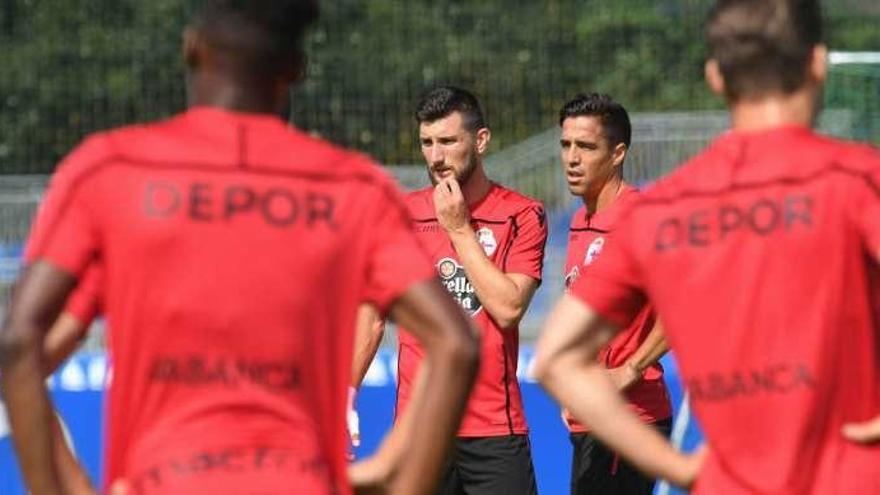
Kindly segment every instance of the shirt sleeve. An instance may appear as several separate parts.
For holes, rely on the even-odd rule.
[[[403,199],[396,186],[389,182],[382,188],[383,200],[376,203],[374,219],[370,227],[371,245],[368,255],[367,272],[367,286],[365,300],[377,306],[382,314],[386,314],[392,303],[413,285],[436,277],[436,272],[424,250],[414,234],[409,216],[404,204]]]
[[[512,243],[503,267],[504,273],[520,273],[540,281],[542,277],[543,262],[545,245],[547,240],[548,230],[544,209],[540,204],[536,204],[519,212],[514,218],[515,223],[514,236]]]
[[[102,270],[97,264],[92,264],[86,270],[73,293],[69,297],[64,311],[74,316],[86,329],[101,311],[101,302],[100,291],[102,280]]]
[[[26,243],[24,255],[25,263],[30,264],[38,259],[38,247],[44,247],[50,224],[56,222],[61,213],[62,199],[63,195],[53,192],[66,187],[57,185],[67,180],[63,173],[53,178],[53,182],[49,186],[52,193],[47,194],[41,202],[32,222],[30,233]],[[86,270],[74,291],[69,297],[64,311],[73,315],[85,326],[89,326],[100,311],[100,296],[101,270],[96,264],[91,264]]]
[[[874,172],[866,174],[855,195],[855,201],[848,201],[852,208],[857,229],[862,238],[867,250],[876,261],[880,261],[880,152],[872,150],[871,156],[867,158],[873,158],[873,166]]]
[[[628,326],[638,315],[646,303],[646,297],[642,289],[641,271],[631,251],[632,245],[631,224],[618,229],[614,235],[608,237],[601,255],[591,264],[582,268],[582,272],[570,289],[570,294],[584,302],[605,319],[622,327]]]
[[[90,175],[88,171],[89,164],[100,158],[101,147],[96,138],[90,138],[77,148],[59,165],[58,170],[51,179],[34,221],[25,250],[25,259],[29,263],[41,260],[47,261],[79,278],[94,259],[97,251],[96,220],[89,207],[88,186]]]

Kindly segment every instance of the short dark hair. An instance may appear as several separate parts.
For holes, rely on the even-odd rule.
[[[813,48],[822,42],[822,16],[819,0],[719,0],[710,13],[706,26],[706,33],[711,58],[717,61],[726,86],[726,96],[733,101],[745,98],[760,97],[770,93],[790,94],[804,85],[808,65]]]
[[[453,86],[438,86],[423,94],[416,107],[415,117],[418,123],[431,122],[444,118],[457,111],[462,114],[465,127],[473,132],[483,128],[488,127],[479,101],[474,94],[464,89]]]
[[[568,118],[586,116],[598,118],[612,147],[622,143],[629,147],[631,143],[632,130],[629,115],[624,107],[607,94],[590,93],[588,94],[579,94],[564,104],[559,114],[559,122],[560,126]]]
[[[193,26],[206,37],[211,44],[235,56],[253,70],[266,71],[279,70],[279,66],[292,57],[304,57],[303,48],[303,40],[306,30],[317,20],[319,13],[318,0],[205,0],[194,19]]]

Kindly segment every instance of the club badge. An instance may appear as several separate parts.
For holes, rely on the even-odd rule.
[[[495,252],[498,245],[493,232],[489,227],[483,227],[476,231],[479,242],[487,256],[491,257]]]
[[[598,237],[590,244],[586,252],[583,264],[586,266],[591,264],[598,257],[602,250],[605,242],[605,239],[602,237]]]

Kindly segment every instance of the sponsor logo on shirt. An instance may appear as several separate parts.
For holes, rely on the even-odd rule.
[[[786,233],[798,227],[810,227],[813,223],[813,200],[810,196],[795,195],[782,198],[763,198],[746,205],[724,204],[716,208],[710,208],[693,211],[686,215],[667,218],[660,222],[655,233],[655,250],[659,252],[674,250],[685,246],[696,247],[704,247],[724,241],[731,235],[741,232],[766,236],[776,233]]]
[[[489,227],[482,227],[477,232],[478,243],[481,245],[486,255],[490,257],[495,253],[498,245],[493,232]]]
[[[760,368],[736,370],[727,372],[710,373],[686,380],[687,387],[693,399],[713,402],[730,400],[738,398],[752,397],[761,394],[786,394],[805,389],[813,389],[816,385],[816,380],[807,366],[802,363],[779,363]]]
[[[447,290],[456,300],[462,308],[472,316],[479,312],[483,308],[478,298],[472,285],[469,281],[463,268],[453,258],[442,258],[436,266],[442,282]]]
[[[258,473],[283,472],[297,472],[310,475],[329,484],[333,483],[328,461],[320,457],[304,457],[302,452],[297,450],[264,446],[232,446],[203,450],[165,460],[161,463],[133,476],[131,480],[133,493],[138,493],[171,488],[179,480],[215,475],[239,475],[244,472]]]
[[[301,369],[293,363],[279,361],[257,360],[217,356],[186,355],[184,356],[160,356],[153,361],[149,376],[151,381],[171,383],[192,387],[216,386],[230,388],[234,388],[247,384],[258,385],[272,391],[283,392],[298,388],[301,384]]]
[[[215,184],[207,182],[196,182],[188,184],[180,184],[169,182],[148,182],[144,188],[142,202],[144,214],[152,218],[165,218],[182,216],[192,221],[210,223],[231,222],[241,218],[256,218],[273,227],[282,228],[299,225],[311,228],[322,226],[334,230],[338,228],[335,209],[336,205],[333,197],[323,192],[295,190],[279,186],[260,188],[245,184]]]
[[[603,248],[605,241],[604,237],[598,237],[589,245],[584,258],[583,264],[586,266],[590,265],[598,256],[601,252]]]

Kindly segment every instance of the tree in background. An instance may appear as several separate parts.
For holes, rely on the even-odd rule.
[[[323,18],[310,39],[312,60],[308,82],[295,94],[294,121],[300,126],[341,143],[369,152],[385,163],[414,163],[417,151],[410,108],[421,91],[434,84],[455,83],[474,89],[486,103],[496,149],[508,146],[555,124],[555,112],[562,100],[578,91],[596,90],[610,93],[636,111],[717,109],[702,82],[703,51],[700,28],[710,0],[479,0],[377,0],[363,1],[329,0],[322,2]],[[173,114],[184,107],[179,31],[197,3],[193,0],[0,0],[0,173],[46,173],[84,134],[130,121],[146,121]],[[829,39],[833,49],[880,50],[880,13],[875,0],[843,0],[828,3]]]

